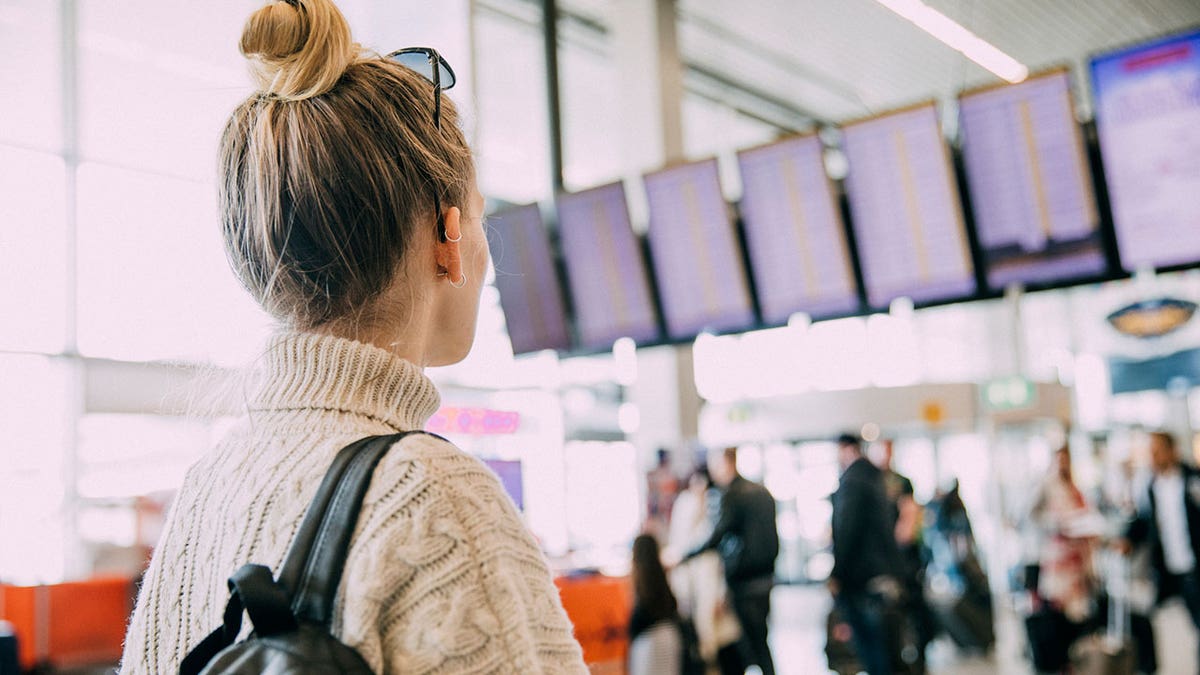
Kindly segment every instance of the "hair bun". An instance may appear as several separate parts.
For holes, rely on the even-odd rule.
[[[260,91],[287,100],[300,100],[325,93],[334,86],[357,57],[359,48],[353,41],[348,23],[331,0],[288,0],[271,2],[254,13],[245,24],[239,48],[250,62],[253,75]]]

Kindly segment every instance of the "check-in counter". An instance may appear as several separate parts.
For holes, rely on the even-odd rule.
[[[125,632],[135,597],[135,583],[128,577],[97,577],[92,579],[50,585],[28,586],[0,585],[0,619],[11,623],[18,645],[18,660],[23,670],[46,664],[57,669],[100,664],[113,664],[119,661]]]
[[[633,602],[632,586],[628,577],[611,577],[599,574],[559,576],[556,580],[564,607],[575,629],[575,636],[580,642],[585,660],[593,674],[618,675],[625,674],[629,643],[628,636],[628,624]]]

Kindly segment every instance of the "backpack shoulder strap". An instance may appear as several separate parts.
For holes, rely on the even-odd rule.
[[[342,450],[321,485],[281,568],[280,582],[291,593],[293,610],[297,619],[314,622],[327,628],[331,625],[334,601],[360,511],[374,471],[381,459],[394,444],[408,435],[427,433],[422,431],[411,431],[392,435],[369,437]],[[335,476],[332,468],[341,468],[340,475]]]
[[[258,633],[273,634],[294,629],[297,619],[305,619],[329,627],[334,599],[362,502],[375,467],[390,447],[407,435],[428,432],[411,431],[391,435],[367,437],[348,445],[338,453],[326,474],[285,557],[278,580],[272,580],[268,568],[249,563],[236,571],[229,581],[231,595],[224,614],[224,622],[186,655],[180,666],[180,675],[197,675],[220,651],[233,644],[240,630],[243,610],[247,611]]]

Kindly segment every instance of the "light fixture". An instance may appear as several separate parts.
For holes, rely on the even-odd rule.
[[[1012,83],[1022,82],[1028,75],[1028,68],[1015,59],[940,12],[917,0],[875,0],[880,4],[907,20],[994,74]]]

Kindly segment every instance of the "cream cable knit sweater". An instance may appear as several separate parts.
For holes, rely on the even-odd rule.
[[[359,651],[377,673],[587,673],[580,650],[540,550],[494,475],[478,460],[434,437],[421,435],[405,438],[385,456],[375,473],[357,525],[336,604],[333,633]],[[378,348],[339,338],[292,334],[279,337],[270,346],[260,388],[249,400],[249,415],[215,448],[190,469],[176,500],[142,586],[126,640],[121,673],[159,675],[176,671],[183,656],[220,622],[228,594],[225,580],[246,561],[267,564],[276,572],[310,501],[337,451],[359,437],[421,428],[439,405],[439,394],[419,368]]]

